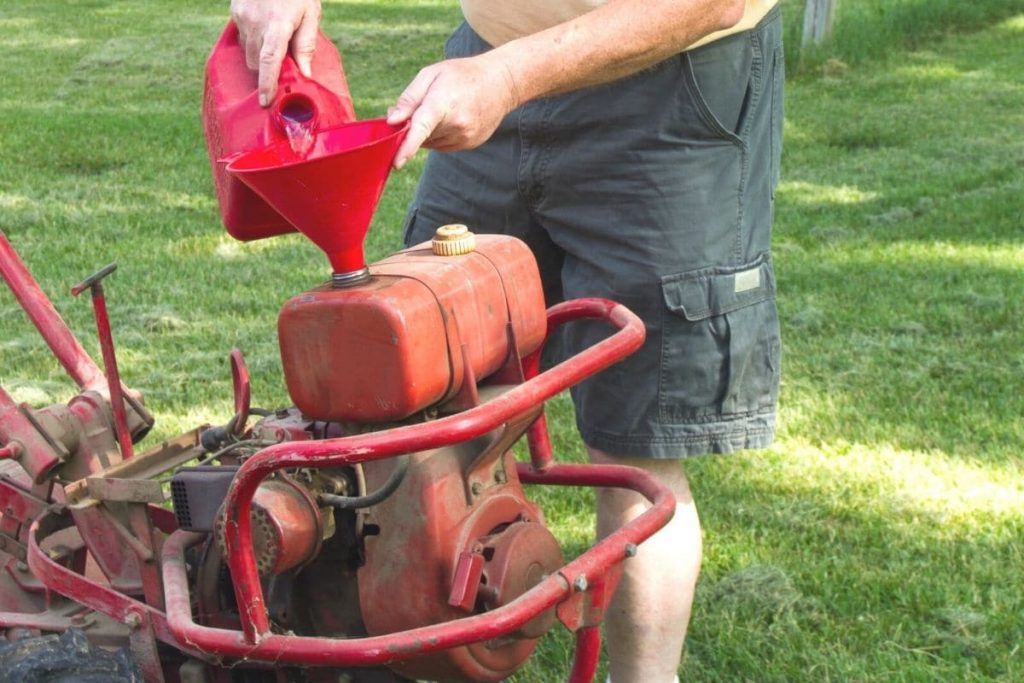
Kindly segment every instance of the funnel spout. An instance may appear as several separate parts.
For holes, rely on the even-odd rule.
[[[289,222],[325,252],[334,272],[341,275],[357,273],[366,268],[363,250],[363,242],[392,166],[394,156],[408,129],[408,124],[394,126],[381,119],[372,119],[317,131],[312,135],[307,149],[297,149],[286,141],[236,156],[228,162],[227,171],[247,185]]]

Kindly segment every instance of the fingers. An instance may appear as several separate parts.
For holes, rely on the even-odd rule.
[[[292,33],[292,27],[283,23],[276,22],[269,25],[263,35],[263,41],[259,52],[258,65],[259,70],[258,83],[259,101],[261,106],[268,106],[275,94],[283,60],[287,52]]]
[[[401,169],[430,136],[443,118],[444,114],[431,107],[422,106],[430,88],[438,76],[437,70],[429,67],[420,71],[399,97],[395,106],[389,109],[387,119],[389,124],[396,125],[410,120],[410,128],[393,161],[395,169]]]
[[[444,118],[442,114],[428,107],[420,107],[411,117],[409,130],[405,138],[395,156],[394,163],[394,169],[401,169],[428,139]]]
[[[247,65],[251,70],[258,71],[258,85],[259,101],[262,106],[268,106],[275,95],[283,61],[290,48],[300,70],[305,77],[311,77],[311,65],[317,39],[320,14],[320,0],[231,0],[231,16],[238,28],[240,43],[244,50]]]
[[[303,17],[291,40],[291,53],[302,74],[308,78],[312,78],[312,60],[316,46],[319,22],[319,13],[310,9]]]

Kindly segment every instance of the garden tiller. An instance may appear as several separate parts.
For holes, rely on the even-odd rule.
[[[643,342],[643,324],[623,306],[599,299],[570,300],[546,310],[536,262],[525,244],[509,236],[475,236],[462,225],[440,226],[434,239],[369,265],[363,262],[362,243],[404,129],[379,120],[354,122],[344,83],[305,82],[289,62],[272,107],[257,108],[252,77],[208,69],[204,116],[224,222],[235,237],[256,239],[298,229],[326,251],[334,274],[325,284],[286,301],[277,320],[281,362],[292,406],[273,411],[250,407],[249,375],[240,350],[230,352],[235,413],[221,425],[205,425],[136,454],[133,447],[154,425],[141,395],[120,382],[103,288],[109,265],[71,289],[92,294],[104,369],[93,362],[0,231],[0,273],[80,392],[66,404],[37,408],[17,403],[0,387],[0,624],[9,642],[0,645],[0,679],[27,681],[366,681],[500,681],[518,670],[556,620],[576,634],[570,682],[592,681],[598,663],[600,620],[615,590],[622,562],[671,517],[675,504],[670,492],[642,470],[628,467],[554,463],[543,413],[544,401],[626,356]],[[621,487],[638,491],[652,503],[646,512],[569,562],[522,485]],[[557,327],[566,324],[608,324],[608,338],[541,373],[539,364],[544,342]],[[511,447],[526,434],[530,462],[515,462]],[[328,43],[317,50],[318,70],[338,55]],[[238,46],[230,25],[217,49]],[[228,92],[235,81],[249,83],[237,97]]]

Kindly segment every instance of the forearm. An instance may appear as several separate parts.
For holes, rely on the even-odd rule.
[[[733,26],[743,17],[744,0],[610,0],[607,3],[581,16],[538,33],[509,42],[487,53],[487,59],[497,61],[507,73],[510,87],[516,104],[614,80],[632,74],[676,54],[710,33]]]

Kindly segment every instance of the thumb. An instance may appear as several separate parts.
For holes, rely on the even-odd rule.
[[[307,78],[312,78],[312,70],[311,65],[317,42],[318,32],[318,16],[313,12],[307,12],[304,16],[291,41],[291,53],[301,73]]]

